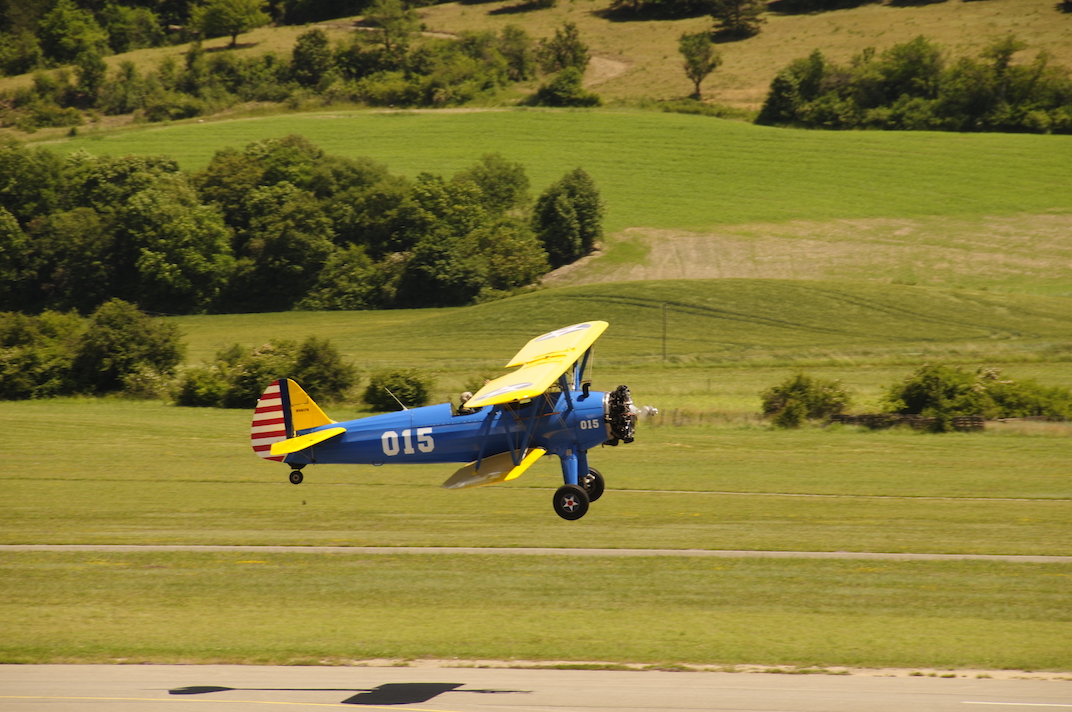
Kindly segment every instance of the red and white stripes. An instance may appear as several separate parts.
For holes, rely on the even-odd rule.
[[[286,421],[279,379],[268,386],[257,403],[251,427],[251,440],[253,449],[258,456],[272,461],[284,461],[284,456],[271,456],[270,449],[272,444],[287,438]]]

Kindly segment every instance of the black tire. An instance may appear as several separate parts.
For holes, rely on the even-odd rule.
[[[594,502],[598,500],[604,492],[605,486],[604,478],[599,471],[593,468],[589,468],[588,475],[581,478],[580,483],[588,496],[590,502]]]
[[[562,518],[571,521],[579,519],[588,511],[590,500],[584,489],[578,485],[565,484],[556,491],[553,500],[554,511]]]
[[[299,470],[292,470],[289,476],[289,480],[292,484],[297,485],[303,483],[303,473]]]

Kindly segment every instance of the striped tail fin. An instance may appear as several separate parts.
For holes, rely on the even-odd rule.
[[[272,444],[285,439],[293,432],[291,422],[289,402],[285,402],[286,386],[287,379],[278,379],[268,386],[258,401],[254,414],[251,427],[251,441],[254,452],[260,457],[270,460],[283,462],[284,456],[271,456],[270,449]]]
[[[299,385],[290,379],[284,378],[275,381],[268,386],[257,403],[251,427],[251,441],[254,452],[260,457],[275,461],[283,461],[286,456],[272,456],[270,452],[272,444],[296,436],[302,431],[333,423]]]

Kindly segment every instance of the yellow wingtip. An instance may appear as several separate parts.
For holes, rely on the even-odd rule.
[[[511,454],[507,452],[483,459],[479,471],[475,466],[475,461],[468,464],[457,471],[441,486],[446,489],[459,489],[483,486],[516,479],[523,473],[537,460],[548,452],[542,448],[531,448],[519,464],[514,466]]]

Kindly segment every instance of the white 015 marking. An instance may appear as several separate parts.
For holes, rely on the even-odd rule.
[[[580,428],[583,430],[594,430],[600,428],[600,423],[599,419],[587,419],[580,422]]]
[[[413,433],[412,429],[404,429],[400,434],[394,431],[385,431],[381,436],[382,451],[389,456],[397,456],[401,450],[404,454],[413,454],[418,450],[424,453],[429,453],[433,451],[435,446],[432,436],[433,428],[418,428],[416,432],[416,449],[414,448]]]

